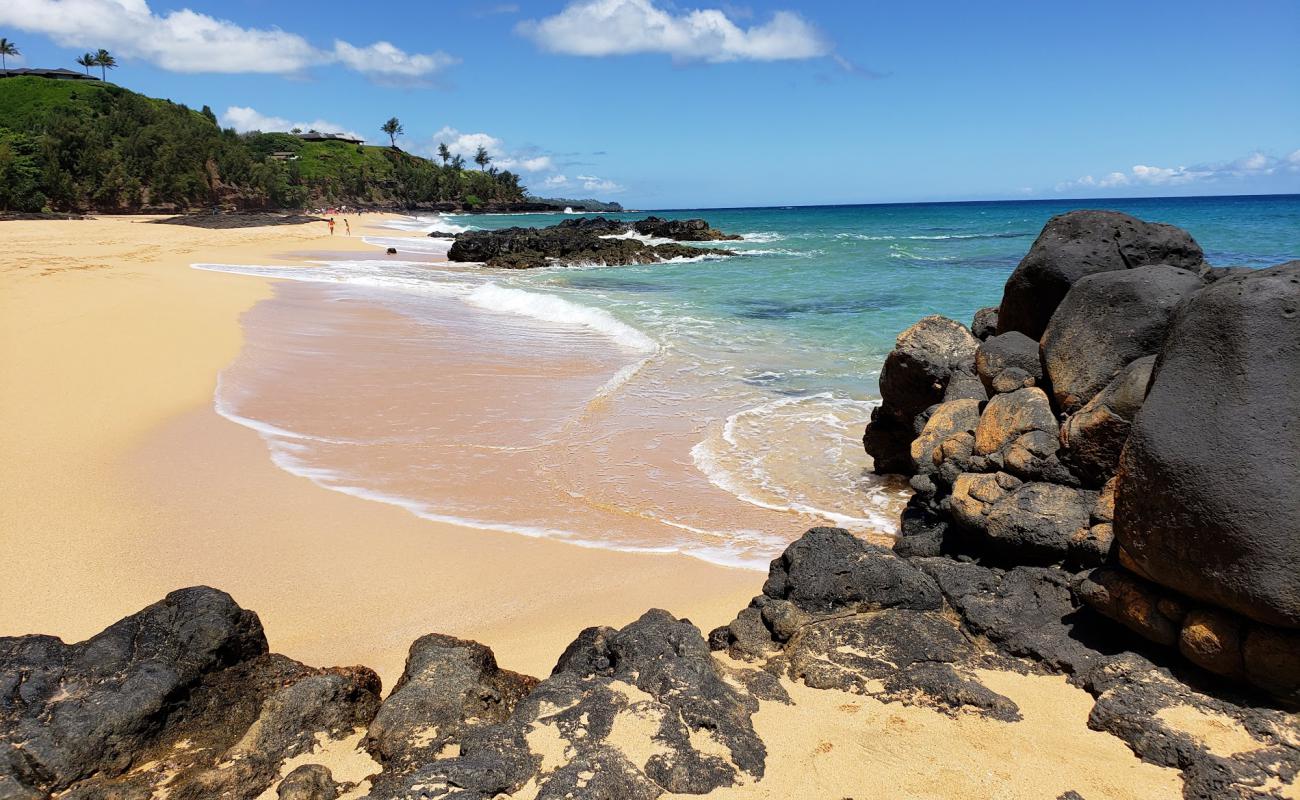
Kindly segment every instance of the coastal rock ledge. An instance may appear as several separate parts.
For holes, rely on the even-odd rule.
[[[984,338],[943,317],[927,317],[901,334],[880,375],[881,402],[863,437],[877,471],[909,474],[915,493],[904,515],[898,553],[913,556],[959,555],[1002,567],[1044,566],[1072,575],[1073,592],[1092,610],[1222,678],[1259,688],[1288,703],[1300,697],[1300,445],[1300,260],[1263,269],[1211,268],[1187,232],[1113,212],[1079,211],[1052,218],[1007,283],[1000,309],[981,311],[974,323]]]
[[[471,231],[457,234],[447,256],[452,261],[482,263],[490,268],[531,269],[555,264],[572,265],[595,264],[609,266],[658,263],[675,259],[715,258],[734,255],[734,251],[684,245],[679,242],[738,240],[739,236],[723,234],[701,219],[669,220],[654,217],[632,222],[596,217],[566,220],[556,225],[542,228],[514,227],[496,230]]]

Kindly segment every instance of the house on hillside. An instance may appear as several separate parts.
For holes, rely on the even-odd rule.
[[[39,69],[22,68],[18,69],[10,69],[0,72],[0,78],[27,76],[41,77],[60,80],[85,80],[100,81],[98,77],[66,69]]]
[[[339,141],[352,144],[360,144],[365,143],[363,139],[354,138],[340,133],[323,133],[316,131],[308,131],[308,132],[295,134],[301,139],[305,141]]]

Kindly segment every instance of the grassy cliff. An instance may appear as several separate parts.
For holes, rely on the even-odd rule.
[[[522,201],[526,193],[517,176],[507,171],[466,170],[441,165],[391,148],[335,142],[307,142],[286,133],[240,133],[220,128],[212,112],[145,96],[111,84],[86,81],[64,81],[25,76],[0,79],[0,211],[89,210],[105,212],[210,208],[299,208],[322,204],[384,205],[388,206],[509,204]]]

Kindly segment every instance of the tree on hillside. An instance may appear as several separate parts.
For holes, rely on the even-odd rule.
[[[451,164],[452,168],[458,170],[463,170],[465,162],[463,157],[458,154],[453,157]]]
[[[481,169],[485,169],[492,159],[487,150],[484,146],[480,145],[477,149],[474,158],[475,163],[479,165]]]
[[[396,150],[396,144],[395,140],[396,136],[404,133],[404,129],[397,117],[391,118],[381,126],[381,131],[389,135],[392,146]]]
[[[4,59],[8,56],[14,56],[21,55],[20,51],[16,47],[15,43],[5,38],[0,38],[0,68],[7,74],[7,63]]]
[[[107,50],[100,48],[94,57],[95,64],[101,67],[101,79],[106,81],[106,70],[116,68],[117,64],[115,57]]]
[[[444,142],[439,144],[437,152],[440,158],[442,159],[444,167],[447,165],[451,157],[451,153],[447,144]]]
[[[94,54],[88,52],[74,60],[76,63],[84,68],[87,75],[89,75],[89,69],[94,66],[98,65]]]

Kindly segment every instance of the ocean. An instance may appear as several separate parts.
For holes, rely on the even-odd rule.
[[[279,278],[274,296],[244,316],[245,351],[222,375],[215,405],[226,417],[261,433],[278,465],[329,488],[402,506],[422,516],[492,531],[563,539],[584,546],[651,552],[680,552],[718,563],[760,569],[811,524],[832,524],[886,537],[895,531],[907,484],[873,475],[859,439],[877,395],[878,372],[898,333],[926,314],[940,314],[968,323],[978,308],[998,304],[1004,282],[1050,216],[1078,208],[1111,208],[1190,230],[1214,266],[1267,266],[1300,257],[1300,196],[956,203],[658,211],[605,216],[702,218],[743,241],[707,244],[737,254],[625,268],[570,264],[534,271],[506,271],[437,262],[459,230],[555,225],[567,215],[456,215],[401,218],[365,233],[376,254],[395,246],[398,256],[303,258],[303,266],[195,265],[202,268]]]

